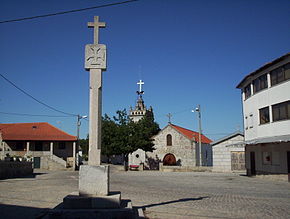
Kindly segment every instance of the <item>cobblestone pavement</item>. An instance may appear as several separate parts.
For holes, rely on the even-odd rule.
[[[167,173],[151,171],[138,172],[138,171],[127,172],[119,171],[113,169],[110,176],[111,178],[110,191],[122,191],[122,199],[131,199],[134,206],[145,209],[145,214],[151,219],[156,218],[161,219],[180,218],[184,219],[191,218],[290,218],[290,183],[274,181],[256,178],[251,178],[234,174],[189,172],[185,173]],[[55,172],[40,172],[33,178],[24,178],[0,180],[0,218],[35,218],[35,215],[40,215],[45,212],[47,208],[52,208],[59,204],[66,195],[78,189],[78,172],[60,171]]]
[[[131,198],[134,206],[145,207],[146,209],[145,213],[150,218],[290,218],[290,184],[286,182],[278,182],[232,174],[212,173],[186,173],[134,172],[130,172],[125,175],[118,173],[112,178],[112,189],[121,190],[124,198]]]

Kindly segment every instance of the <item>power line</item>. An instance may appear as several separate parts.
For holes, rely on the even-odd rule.
[[[0,76],[9,83],[19,90],[23,93],[31,98],[37,102],[57,112],[68,115],[73,116],[77,116],[76,114],[68,113],[65,112],[57,109],[53,107],[48,105],[32,96],[33,95],[28,94],[27,92],[20,88],[15,84],[0,73]]]
[[[26,116],[41,117],[75,117],[73,116],[67,116],[51,115],[42,115],[38,114],[40,115],[34,114],[30,114],[16,113],[0,112],[0,114],[12,115],[21,116]]]
[[[40,18],[53,16],[66,14],[71,13],[79,12],[88,10],[92,10],[92,9],[108,7],[118,5],[130,3],[139,0],[130,0],[126,1],[120,2],[108,4],[96,6],[86,8],[78,9],[67,11],[58,12],[49,14],[35,16],[22,18],[15,19],[9,20],[0,21],[0,24],[4,23],[15,22],[19,21],[35,19]]]

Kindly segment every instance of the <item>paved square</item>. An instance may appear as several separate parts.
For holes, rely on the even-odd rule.
[[[139,171],[128,172],[118,171],[112,168],[111,179],[111,191],[122,191],[122,199],[131,199],[134,206],[141,208],[146,208],[145,214],[150,218],[265,218],[290,218],[290,183],[266,180],[267,179],[251,178],[234,174],[210,173],[198,173],[194,172],[182,173],[167,173],[151,171],[137,172]],[[78,191],[78,172],[60,171],[56,172],[38,172],[34,178],[20,178],[16,179],[0,180],[0,218],[34,218],[43,214],[47,208],[52,208],[59,204],[66,195],[74,191]]]

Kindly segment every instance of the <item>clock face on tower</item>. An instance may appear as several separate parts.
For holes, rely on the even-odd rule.
[[[90,69],[106,69],[106,45],[100,44],[87,44],[85,48],[85,69],[89,70]]]

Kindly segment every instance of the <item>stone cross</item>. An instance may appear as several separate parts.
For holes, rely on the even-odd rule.
[[[141,94],[142,90],[142,85],[144,85],[144,82],[142,80],[138,80],[140,81],[136,84],[139,85],[139,91]]]
[[[106,26],[106,23],[104,22],[99,22],[99,16],[94,16],[94,22],[88,22],[88,27],[90,28],[94,28],[94,44],[98,44],[99,42],[98,43],[99,33],[99,28],[102,28]]]
[[[102,111],[102,71],[106,69],[106,46],[98,43],[99,35],[99,27],[105,27],[105,22],[99,22],[99,16],[94,16],[94,22],[88,22],[88,27],[94,27],[94,44],[87,44],[85,50],[85,69],[90,72],[90,105],[89,136],[89,153],[88,164],[91,166],[97,166],[101,164],[101,133]]]

